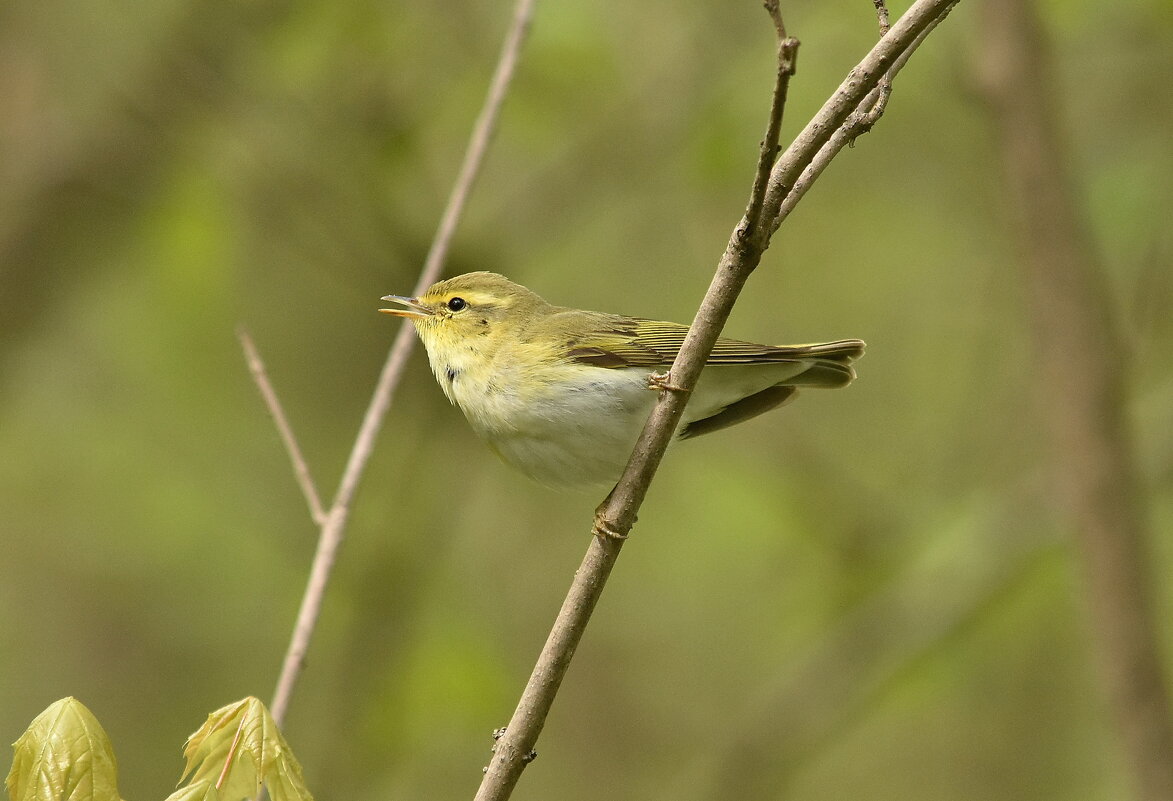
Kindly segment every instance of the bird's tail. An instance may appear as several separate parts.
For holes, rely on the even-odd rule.
[[[826,343],[780,347],[778,351],[785,352],[788,357],[809,362],[809,367],[804,371],[784,381],[784,385],[797,387],[802,386],[833,388],[845,386],[855,379],[855,371],[850,364],[863,355],[865,344],[862,340],[849,339]]]

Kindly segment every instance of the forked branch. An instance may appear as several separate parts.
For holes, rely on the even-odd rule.
[[[320,505],[315,510],[313,498],[317,494],[303,484],[315,520],[321,527],[310,575],[270,708],[272,716],[278,724],[282,724],[295,685],[302,668],[337,553],[344,538],[350,507],[415,339],[410,326],[404,325],[396,336],[357,436],[331,507],[319,521]],[[511,23],[484,103],[475,125],[458,175],[416,286],[415,294],[420,294],[439,278],[454,233],[471,189],[480,170],[532,19],[534,0],[516,0]],[[293,459],[296,473],[301,476],[297,446],[290,431],[286,443]],[[265,397],[276,417],[279,407]],[[265,383],[257,379],[264,395]]]
[[[566,671],[684,409],[688,397],[745,281],[759,262],[774,232],[794,203],[786,204],[797,183],[830,140],[858,113],[873,109],[881,80],[893,78],[927,31],[944,17],[958,0],[916,0],[909,10],[894,24],[775,163],[774,154],[797,42],[788,38],[775,4],[766,3],[779,35],[777,80],[770,115],[746,214],[735,228],[706,295],[665,383],[673,389],[661,393],[620,481],[597,512],[593,530],[615,535],[593,537],[506,731],[499,740],[476,797],[477,801],[501,801],[509,797],[529,758]],[[771,164],[764,172],[762,162]]]

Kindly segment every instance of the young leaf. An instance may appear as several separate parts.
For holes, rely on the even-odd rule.
[[[264,783],[273,801],[312,801],[312,797],[304,783],[300,766],[263,703],[254,697],[249,697],[213,712],[203,726],[189,737],[183,753],[188,760],[183,776],[192,775],[191,786],[203,781],[212,782],[219,801],[238,801],[256,796]]]
[[[219,801],[219,795],[213,782],[209,780],[200,780],[187,785],[177,790],[168,797],[165,801]]]
[[[66,697],[54,703],[36,717],[14,745],[14,762],[5,782],[11,801],[121,801],[117,786],[117,764],[111,744],[105,732],[88,708],[72,697]]]

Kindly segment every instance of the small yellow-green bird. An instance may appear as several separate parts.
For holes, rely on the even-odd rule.
[[[537,481],[551,486],[578,487],[613,484],[622,472],[656,398],[651,375],[672,365],[688,329],[683,325],[552,305],[530,290],[492,272],[473,272],[438,282],[417,298],[389,295],[381,298],[405,307],[380,311],[411,320],[428,353],[431,368],[448,399],[459,406],[478,435],[504,460]],[[680,440],[736,424],[783,404],[802,387],[844,387],[856,377],[850,363],[862,355],[866,343],[856,338],[812,345],[770,346],[720,338],[712,351],[675,435]]]

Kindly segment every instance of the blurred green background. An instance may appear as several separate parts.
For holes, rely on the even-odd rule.
[[[113,4],[19,0],[0,8],[0,738],[9,743],[54,698],[75,694],[104,722],[120,757],[122,794],[132,801],[164,798],[179,777],[181,744],[211,710],[249,693],[269,699],[305,580],[316,534],[234,336],[238,324],[253,332],[325,496],[331,496],[397,323],[375,313],[380,295],[411,291],[482,97],[509,15],[508,3],[274,2]],[[901,74],[885,120],[838,160],[785,225],[726,328],[740,338],[786,343],[861,336],[870,349],[850,390],[806,394],[784,411],[676,448],[664,463],[515,799],[1126,799],[1129,785],[1092,664],[1079,565],[1050,487],[1027,316],[990,121],[971,76],[984,53],[980,6],[962,3]],[[546,491],[500,465],[443,397],[418,352],[408,370],[354,508],[352,524],[285,729],[319,798],[471,798],[495,727],[505,724],[586,544],[594,496]],[[454,244],[448,275],[480,268],[504,273],[561,304],[688,321],[747,197],[772,79],[773,31],[758,2],[539,3],[532,36],[485,170]],[[1133,359],[1130,410],[1156,531],[1154,579],[1168,575],[1173,559],[1172,255],[1173,8],[1164,0],[1101,6],[1082,0],[1050,0],[1042,8],[1054,46],[1066,134]],[[875,40],[871,5],[799,1],[784,5],[789,28],[803,43],[787,114],[792,135]],[[1154,585],[1167,653],[1173,582]]]

